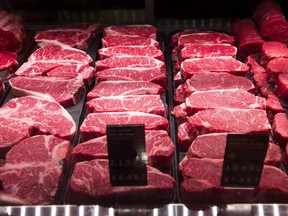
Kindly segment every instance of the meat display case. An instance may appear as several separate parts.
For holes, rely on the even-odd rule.
[[[175,62],[172,61],[172,54],[171,41],[172,35],[186,29],[197,29],[230,33],[232,24],[238,19],[247,17],[261,1],[243,1],[235,2],[232,7],[232,1],[204,1],[194,4],[193,8],[187,8],[185,0],[176,4],[158,0],[148,0],[136,2],[127,0],[120,3],[116,1],[111,2],[97,1],[65,1],[61,3],[54,1],[47,1],[40,4],[32,1],[7,1],[2,2],[2,9],[20,14],[25,19],[28,35],[26,43],[19,57],[19,65],[25,62],[35,47],[33,39],[35,32],[52,28],[61,27],[71,23],[90,22],[96,22],[104,26],[134,24],[152,24],[158,28],[157,38],[164,53],[167,70],[167,81],[168,89],[164,97],[170,112],[174,106],[173,100],[175,92],[174,73]],[[145,204],[136,205],[122,205],[115,202],[112,207],[97,205],[74,205],[62,203],[47,205],[15,205],[5,204],[0,206],[0,215],[38,216],[53,215],[77,215],[81,216],[104,215],[179,215],[264,215],[288,215],[288,201],[263,203],[222,203],[218,204],[210,203],[196,203],[188,206],[182,203],[180,192],[180,177],[178,171],[178,164],[185,157],[185,153],[177,148],[173,160],[172,170],[168,171],[176,180],[175,190],[172,198],[169,202],[151,207]],[[78,128],[87,114],[84,107],[85,97],[75,106],[67,109],[74,119]],[[99,57],[96,52],[101,46],[101,32],[90,44],[86,52],[93,58],[93,66]],[[169,134],[173,142],[177,144],[177,124],[174,116],[166,112],[169,122],[170,132]],[[0,101],[1,106],[15,96],[8,90],[6,96]],[[280,1],[285,16],[288,11],[288,5],[286,1]],[[73,139],[73,145],[79,142],[78,133],[75,141]],[[281,164],[281,168],[287,173],[286,167]],[[2,73],[0,78],[5,79]],[[216,10],[217,5],[219,10]]]

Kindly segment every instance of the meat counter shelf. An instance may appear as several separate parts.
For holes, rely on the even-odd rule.
[[[131,215],[146,216],[159,216],[157,215],[166,216],[184,216],[191,215],[214,216],[239,216],[243,215],[264,216],[275,216],[288,215],[288,205],[282,204],[235,204],[219,206],[210,206],[204,209],[199,209],[200,206],[195,206],[195,209],[189,209],[185,206],[181,204],[171,204],[163,206],[159,208],[150,209],[138,207],[133,207],[106,208],[96,205],[81,206],[67,205],[41,206],[8,206],[0,208],[0,215],[7,216],[14,216],[18,215],[25,216],[91,216],[120,216],[124,215],[127,216]]]

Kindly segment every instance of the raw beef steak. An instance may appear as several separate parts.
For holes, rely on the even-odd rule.
[[[224,43],[233,45],[235,41],[234,36],[229,35],[225,33],[219,32],[199,32],[195,33],[185,34],[178,37],[178,50],[180,50],[184,47],[190,44],[217,44]]]
[[[9,68],[13,66],[18,64],[17,58],[17,54],[13,52],[9,51],[0,51],[0,72]]]
[[[136,36],[105,36],[101,38],[103,48],[115,46],[153,46],[157,48],[160,48],[160,46],[159,42],[151,38]]]
[[[83,97],[86,90],[85,85],[82,79],[65,79],[54,77],[49,77],[39,76],[35,77],[17,76],[19,77],[14,77],[9,80],[9,83],[11,87],[11,91],[13,95],[17,97],[27,95],[33,95],[41,97],[46,98],[51,96],[60,104],[64,107],[68,107],[77,104],[81,99]]]
[[[89,113],[94,112],[94,113],[105,112],[115,112],[134,111],[138,111],[147,113],[156,114],[164,117],[167,113],[167,107],[164,103],[160,95],[129,95],[125,96],[118,96],[102,97],[93,99],[86,102],[86,106]]]
[[[162,86],[166,91],[167,89],[167,83],[166,74],[158,67],[137,67],[139,68],[133,67],[135,68],[116,68],[108,69],[96,72],[96,76],[97,82],[108,81],[146,81],[158,84]]]
[[[58,103],[54,100],[50,99],[45,99],[33,96],[25,96],[18,98],[14,98],[10,100],[0,108],[0,154],[6,153],[8,149],[9,149],[20,141],[31,136],[39,134],[51,134],[68,140],[72,139],[76,131],[76,125],[71,115]]]
[[[99,83],[87,94],[87,99],[90,100],[94,98],[104,97],[111,96],[115,96],[136,95],[142,95],[146,94],[153,95],[161,95],[164,91],[163,87],[157,84],[145,81],[133,81],[135,82],[129,81],[103,81]]]
[[[266,100],[264,97],[256,96],[253,94],[241,89],[226,89],[224,90],[216,90],[198,91],[194,92],[189,96],[185,99],[186,109],[188,116],[192,115],[199,111],[208,109],[219,108],[225,108],[248,109],[266,109]]]
[[[49,29],[38,32],[34,37],[36,43],[41,43],[52,44],[56,41],[66,45],[80,49],[87,49],[88,47],[89,39],[95,35],[97,31],[98,28],[100,28],[99,24],[95,23],[96,24],[87,24],[86,28],[77,28],[77,24],[73,27],[70,26],[68,27]],[[83,24],[80,26],[79,27],[83,26]]]
[[[30,55],[28,59],[29,62],[39,62],[43,63],[48,62],[55,63],[55,62],[59,63],[80,64],[84,64],[91,65],[93,61],[91,57],[85,52],[81,50],[65,45],[58,43],[57,44],[51,45],[42,46],[39,48]]]
[[[38,135],[23,140],[16,145],[12,147],[6,155],[6,162],[0,169],[0,178],[4,192],[18,197],[31,205],[55,204],[59,201],[60,195],[63,191],[63,186],[64,176],[63,171],[66,167],[64,163],[68,161],[70,153],[70,142],[52,135]]]
[[[271,0],[264,0],[255,8],[252,14],[252,19],[254,19],[257,24],[260,31],[260,35],[262,36],[264,40],[269,41],[274,41],[287,42],[288,34],[288,24],[286,19],[279,4],[277,1]]]
[[[40,76],[47,77],[47,76],[51,77],[55,77],[65,79],[82,79],[85,84],[87,87],[91,85],[94,79],[94,77],[95,69],[91,66],[84,64],[72,64],[66,63],[68,64],[56,63],[41,63],[39,62],[33,63],[28,62],[23,64],[22,65],[16,72],[16,75],[21,76],[27,76],[31,77]]]
[[[225,72],[237,75],[245,76],[249,69],[249,67],[244,63],[232,57],[207,57],[205,58],[200,58],[188,59],[182,62],[180,68],[182,74],[185,80],[191,77],[196,73],[203,72]]]
[[[8,12],[4,10],[0,10],[0,50],[7,50],[12,51],[18,53],[22,50],[23,46],[24,39],[26,38],[26,31],[24,25],[24,21],[21,16],[18,15],[13,13]]]
[[[150,38],[156,40],[157,34],[157,29],[156,27],[151,25],[144,24],[142,25],[115,25],[104,27],[103,30],[105,36],[138,36]]]
[[[206,72],[198,72],[200,73],[195,73],[192,77],[186,80],[182,85],[178,86],[175,93],[174,100],[176,103],[180,103],[184,102],[184,99],[190,95],[192,93],[196,91],[203,91],[217,89],[242,89],[247,91],[253,93],[255,89],[255,87],[252,81],[245,77],[235,75],[223,72],[216,73]]]
[[[112,46],[114,47],[109,47],[98,49],[98,54],[100,59],[102,60],[112,56],[146,56],[155,58],[161,61],[164,61],[164,55],[162,51],[160,49],[153,46]]]
[[[268,120],[265,110],[257,109],[223,109],[217,108],[219,109],[211,109],[200,111],[193,115],[187,118],[187,132],[193,141],[198,135],[209,133],[218,132],[231,132],[243,134],[267,133],[271,133],[271,126]]]
[[[150,204],[165,203],[170,202],[173,197],[175,183],[175,179],[168,174],[165,174],[153,167],[147,166],[147,174],[148,184],[145,186],[126,186],[112,187],[110,183],[109,172],[109,161],[104,159],[97,159],[95,160],[87,161],[76,163],[71,177],[68,183],[68,189],[66,199],[66,204],[98,204],[111,205],[117,203],[121,203],[126,204],[130,203],[141,204],[141,203]]]
[[[146,130],[164,130],[169,131],[169,123],[168,119],[158,115],[145,113],[141,112],[136,112],[130,111],[128,112],[112,112],[92,113],[88,114],[80,127],[81,139],[83,141],[98,137],[106,134],[106,126],[109,125],[135,124],[144,124]]]
[[[215,204],[226,203],[255,203],[262,202],[267,203],[276,201],[282,203],[288,198],[288,185],[287,187],[288,177],[284,172],[275,166],[264,165],[260,182],[254,189],[246,190],[235,188],[225,188],[221,185],[222,161],[223,160],[190,158],[192,159],[182,161],[179,169],[184,179],[181,183],[180,188],[180,197],[184,204],[199,203]]]
[[[229,44],[191,44],[189,45],[188,45],[182,49],[180,54],[181,58],[180,60],[183,61],[187,59],[194,58],[214,57],[225,56],[230,56],[235,58],[237,54],[237,49],[236,47]]]
[[[282,73],[284,74],[279,74],[277,78],[276,83],[274,90],[274,93],[280,98],[285,101],[287,101],[288,99],[288,73]]]
[[[158,67],[160,68],[164,71],[162,72],[166,71],[166,66],[164,62],[156,59],[152,57],[142,56],[134,56],[130,57],[126,56],[113,56],[102,60],[96,61],[95,65],[96,71],[96,72],[107,69],[114,68],[121,68],[126,67],[130,68],[137,67],[147,67],[145,68],[152,67]]]
[[[275,84],[276,81],[279,74],[284,73],[288,74],[288,58],[275,58],[271,60],[268,63],[266,68],[268,77],[268,82],[274,84]]]
[[[145,133],[146,152],[148,157],[148,165],[161,169],[169,168],[172,164],[172,160],[175,149],[174,145],[166,130],[146,130]],[[76,146],[72,151],[72,158],[74,164],[81,161],[97,159],[108,159],[107,138],[105,134],[104,136],[98,137],[81,143]]]
[[[286,114],[287,113],[277,113],[274,117],[272,124],[272,126],[273,138],[274,138],[276,143],[285,148],[287,144],[288,140],[288,118]]]
[[[260,61],[261,65],[266,66],[269,61],[275,58],[288,58],[288,50],[287,45],[281,42],[273,41],[267,41],[269,42],[265,42],[262,47]]]
[[[212,133],[208,134],[198,135],[191,145],[185,156],[188,159],[192,157],[200,158],[223,159],[224,159],[227,137],[227,133]],[[264,162],[264,164],[276,166],[280,166],[280,165],[282,161],[282,156],[280,148],[278,145],[269,142],[267,152]]]
[[[237,44],[238,52],[239,56],[243,59],[252,54],[257,54],[261,53],[261,49],[264,42],[265,42],[261,37],[258,30],[256,25],[253,20],[249,18],[244,18],[246,19],[242,19],[235,21],[232,25],[232,31],[235,38],[235,43]]]

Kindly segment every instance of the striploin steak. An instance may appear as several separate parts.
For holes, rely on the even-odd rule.
[[[158,41],[151,38],[144,37],[138,36],[126,36],[128,35],[122,36],[120,36],[116,35],[118,36],[105,36],[101,38],[103,48],[107,47],[118,46],[137,46],[153,46],[157,48],[160,48],[160,45]]]
[[[87,99],[90,100],[94,98],[104,97],[109,96],[113,96],[138,95],[142,95],[146,94],[153,95],[157,95],[157,94],[161,95],[164,91],[163,87],[157,84],[145,81],[134,81],[136,82],[128,81],[103,81],[99,83],[87,94]]]
[[[165,169],[169,168],[172,164],[172,160],[175,149],[174,145],[166,130],[145,130],[145,138],[147,158],[148,165],[155,167],[159,169]],[[73,164],[77,163],[77,162],[95,159],[108,159],[107,136],[106,135],[97,137],[87,141],[78,144],[72,151],[72,156]]]
[[[148,204],[167,203],[173,198],[173,194],[175,183],[175,179],[171,176],[162,172],[157,169],[147,165],[147,176],[148,184],[144,186],[124,186],[114,187],[110,185],[109,168],[109,161],[106,159],[95,159],[95,160],[79,162],[75,166],[71,178],[69,179],[66,200],[66,204],[99,204],[110,205],[115,203],[130,204],[132,203],[139,204],[143,203]]]
[[[88,114],[80,127],[81,140],[83,141],[107,134],[106,133],[106,126],[109,125],[133,124],[143,124],[146,130],[164,130],[169,131],[169,120],[164,117],[158,115],[132,111],[126,112],[112,112],[92,113]]]
[[[147,113],[156,114],[164,117],[167,113],[167,111],[166,113],[167,107],[164,103],[160,95],[129,95],[125,96],[115,96],[95,98],[86,102],[86,106],[89,113],[92,112],[96,113],[97,112],[113,112],[134,111],[138,111]]]
[[[207,57],[205,58],[198,58],[188,59],[182,62],[180,66],[180,70],[185,80],[191,77],[196,73],[203,72],[225,72],[237,75],[245,76],[249,69],[249,67],[244,63],[232,57]]]

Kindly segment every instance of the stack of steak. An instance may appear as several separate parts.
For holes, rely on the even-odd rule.
[[[248,38],[241,39],[241,34],[235,36],[237,43],[234,44],[233,36],[229,36],[220,32],[186,30],[173,35],[171,43],[173,51],[172,58],[175,62],[174,72],[180,71],[174,77],[175,82],[174,107],[172,113],[175,117],[178,128],[178,137],[177,144],[180,150],[179,154],[185,156],[178,165],[181,178],[180,187],[180,198],[183,202],[188,204],[200,202],[209,203],[260,202],[267,202],[272,201],[276,190],[279,202],[288,198],[288,187],[281,187],[288,179],[285,173],[279,169],[282,159],[279,143],[272,135],[274,130],[271,124],[271,113],[277,110],[284,110],[279,101],[275,100],[275,97],[267,97],[258,93],[265,88],[260,88],[253,78],[248,80],[248,75],[252,75],[256,72],[263,73],[262,68],[251,53],[261,53],[264,40],[260,37],[254,24],[249,19],[233,25],[235,29],[237,25],[245,30],[254,32],[254,39]],[[227,133],[246,134],[267,134],[271,135],[260,184],[251,191],[230,189],[221,186],[221,177]],[[270,172],[278,175],[279,181],[273,185],[269,184]],[[245,62],[236,59],[236,57],[244,58]],[[202,35],[205,35],[205,43],[204,40]],[[265,194],[263,198],[261,193]],[[214,51],[211,47],[215,47]]]
[[[169,134],[169,123],[167,117],[167,107],[165,98],[166,82],[166,68],[163,54],[156,39],[157,29],[150,25],[124,25],[122,26],[108,26],[103,29],[102,48],[98,49],[99,60],[95,62],[96,76],[96,83],[94,87],[87,95],[87,100],[86,104],[88,113],[80,127],[80,143],[73,149],[72,154],[74,169],[68,184],[66,202],[70,204],[83,204],[100,203],[111,204],[116,202],[123,203],[147,203],[170,202],[173,195],[175,181],[170,173],[175,149]],[[120,125],[124,124],[144,124],[147,160],[147,174],[148,184],[144,186],[125,186],[113,187],[110,183],[109,170],[108,149],[106,129],[106,125]]]

